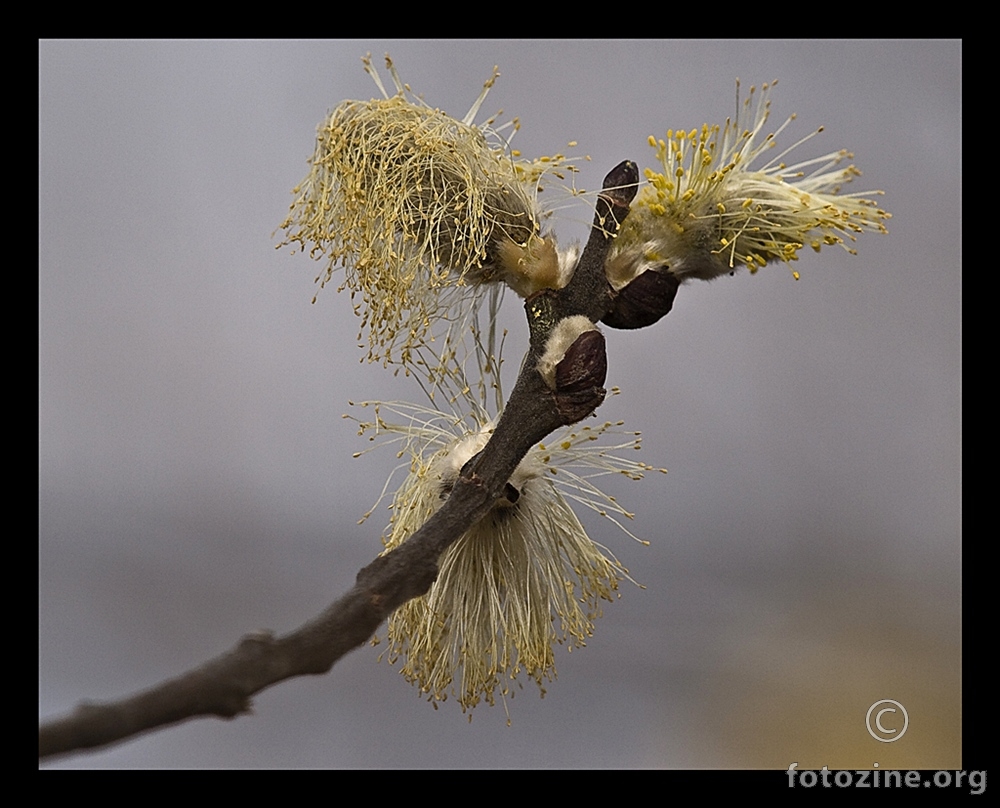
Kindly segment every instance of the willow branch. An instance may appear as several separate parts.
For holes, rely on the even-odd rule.
[[[233,649],[192,670],[131,697],[108,703],[82,703],[68,716],[39,726],[39,758],[106,746],[143,733],[201,716],[232,718],[250,711],[252,696],[270,686],[296,676],[325,674],[343,655],[365,643],[388,615],[402,604],[427,592],[437,576],[439,557],[503,496],[510,476],[530,448],[554,430],[589,415],[603,402],[606,365],[603,337],[586,339],[553,390],[535,369],[553,327],[566,316],[583,315],[595,323],[611,313],[616,297],[602,269],[615,231],[628,212],[638,178],[635,164],[625,161],[606,176],[589,239],[570,283],[562,290],[544,290],[525,302],[530,334],[529,354],[488,446],[466,464],[446,503],[410,538],[393,551],[377,558],[358,573],[354,587],[311,621],[281,638],[263,630],[244,636]]]

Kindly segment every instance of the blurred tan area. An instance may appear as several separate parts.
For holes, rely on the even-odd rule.
[[[793,761],[801,769],[871,769],[876,762],[879,769],[960,769],[962,765],[962,683],[960,631],[947,632],[939,620],[914,621],[878,613],[886,595],[861,586],[815,592],[797,608],[760,626],[758,632],[734,643],[722,664],[707,676],[703,692],[703,727],[691,737],[698,756],[719,766],[768,769],[787,768]],[[919,614],[922,607],[903,591],[891,593],[905,611],[908,598],[912,614]],[[891,704],[881,704],[868,716],[869,707],[889,699],[903,706],[909,723],[905,725],[901,710]],[[890,742],[876,741],[867,729],[866,720],[881,738],[899,738]],[[878,710],[895,710],[878,718]],[[887,732],[880,733],[876,719]]]

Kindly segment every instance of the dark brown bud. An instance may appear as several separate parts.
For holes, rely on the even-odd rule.
[[[639,176],[637,165],[631,161],[627,160],[622,162],[609,172],[604,179],[602,194],[611,197],[615,205],[628,207],[637,193]]]
[[[619,329],[637,329],[651,325],[667,314],[671,310],[680,282],[669,271],[650,269],[637,276],[627,285],[617,292],[610,311],[602,318],[602,322],[611,327]]]
[[[580,334],[567,350],[562,360],[555,367],[555,387],[558,394],[582,392],[604,387],[607,370],[607,360],[604,336],[595,329]]]

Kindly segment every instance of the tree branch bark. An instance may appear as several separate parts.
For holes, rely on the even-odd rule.
[[[426,593],[438,575],[438,559],[445,550],[483,516],[504,493],[509,478],[530,448],[556,429],[589,415],[603,402],[606,365],[603,340],[588,339],[581,373],[574,373],[571,383],[551,388],[535,369],[553,327],[566,316],[583,315],[595,323],[613,312],[617,296],[608,283],[603,268],[613,235],[627,214],[637,189],[638,173],[634,164],[626,160],[606,176],[590,236],[573,276],[565,289],[541,291],[524,303],[531,337],[528,356],[488,446],[466,464],[447,501],[415,534],[395,550],[377,558],[358,573],[354,587],[315,618],[282,638],[265,631],[248,634],[231,650],[186,673],[130,697],[110,703],[82,703],[68,716],[39,726],[39,758],[106,746],[148,731],[202,716],[231,718],[250,711],[252,695],[293,676],[325,674],[342,656],[365,643],[389,614],[405,602]]]

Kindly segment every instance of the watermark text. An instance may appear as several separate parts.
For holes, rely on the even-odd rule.
[[[957,771],[941,770],[933,773],[910,770],[880,770],[878,762],[873,764],[873,770],[830,770],[826,765],[819,770],[798,770],[798,763],[792,763],[786,771],[789,788],[812,788],[818,786],[822,788],[931,788],[964,788],[972,795],[985,793],[987,781],[987,771]]]

